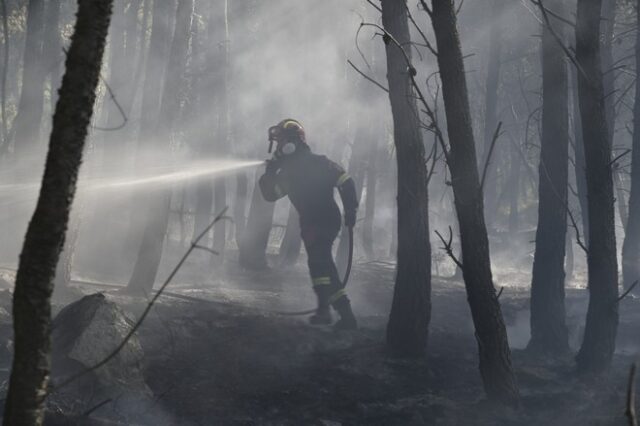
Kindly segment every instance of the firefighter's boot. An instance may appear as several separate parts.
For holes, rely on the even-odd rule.
[[[353,330],[357,329],[357,321],[352,311],[349,299],[344,294],[334,302],[333,301],[333,306],[336,310],[340,316],[339,320],[334,326],[334,330],[338,331],[347,330]]]
[[[330,290],[329,286],[325,285],[321,285],[317,286],[314,286],[314,290],[317,296],[318,302],[318,307],[316,313],[315,313],[309,317],[309,323],[313,325],[330,325],[333,321],[330,309],[330,305],[329,301],[330,295]]]

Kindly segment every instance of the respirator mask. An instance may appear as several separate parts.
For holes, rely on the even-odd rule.
[[[287,134],[287,130],[282,128],[280,125],[270,127],[268,131],[269,141],[269,147],[268,152],[272,153],[274,141],[276,144],[276,150],[274,155],[279,156],[288,156],[294,154],[296,151],[296,144],[290,141],[290,139]]]

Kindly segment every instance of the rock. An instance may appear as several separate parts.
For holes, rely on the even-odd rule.
[[[91,367],[104,359],[120,344],[133,327],[133,323],[115,303],[107,300],[103,294],[99,293],[85,297],[61,310],[54,321],[52,337],[53,349],[53,385],[72,375]],[[114,401],[101,408],[101,412],[117,406],[117,411],[125,415],[135,415],[138,411],[146,409],[151,402],[152,393],[145,382],[141,365],[144,353],[135,333],[118,354],[105,365],[79,379],[61,390],[59,396],[71,402],[75,411],[85,411],[108,399]]]

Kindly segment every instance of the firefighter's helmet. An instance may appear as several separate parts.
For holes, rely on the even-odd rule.
[[[289,155],[294,153],[298,145],[306,143],[304,129],[300,123],[294,119],[284,119],[276,125],[269,128],[268,134],[270,143],[277,142],[277,150],[280,154]]]

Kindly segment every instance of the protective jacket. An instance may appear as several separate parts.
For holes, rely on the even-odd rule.
[[[340,229],[340,212],[334,198],[334,188],[338,188],[345,212],[345,220],[354,220],[358,202],[354,182],[342,167],[324,156],[311,153],[306,147],[290,157],[277,160],[279,164],[266,172],[259,180],[259,186],[266,201],[274,201],[287,195],[298,212],[300,217],[301,230],[311,227],[317,228]]]

